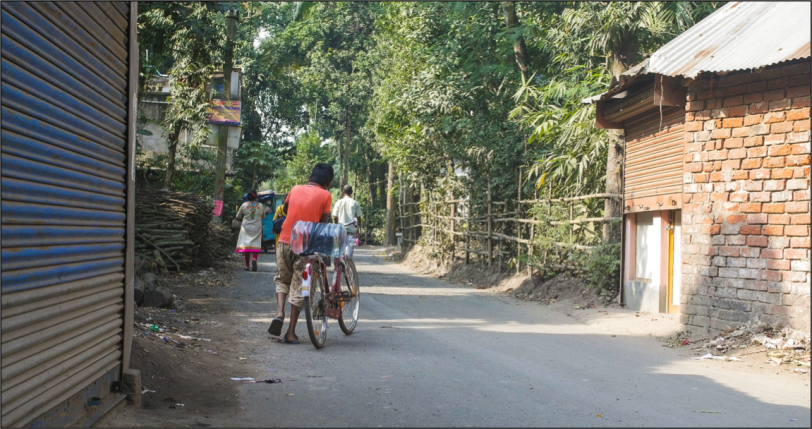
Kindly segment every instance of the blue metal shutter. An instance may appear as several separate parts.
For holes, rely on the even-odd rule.
[[[110,395],[110,381],[119,379],[122,357],[125,256],[125,214],[129,3],[79,2],[2,2],[2,190],[2,286],[0,290],[2,305],[2,426],[66,425],[89,408],[81,401],[88,395],[104,399]]]

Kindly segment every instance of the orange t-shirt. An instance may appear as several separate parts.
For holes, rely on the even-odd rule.
[[[294,225],[297,221],[307,221],[317,223],[319,222],[323,214],[331,212],[332,198],[331,193],[316,185],[298,185],[293,187],[286,197],[285,203],[288,203],[288,207],[287,216],[281,231],[279,241],[283,243],[290,244],[291,231]]]

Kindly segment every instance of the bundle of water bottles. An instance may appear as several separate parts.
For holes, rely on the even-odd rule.
[[[337,224],[328,224],[299,221],[293,227],[291,233],[291,250],[298,255],[311,255],[316,253],[327,256],[338,258],[345,255],[352,257],[354,247],[357,246],[357,239],[349,236],[343,225]]]

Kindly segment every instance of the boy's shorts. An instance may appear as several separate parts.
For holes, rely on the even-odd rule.
[[[305,266],[306,258],[301,257],[292,252],[290,245],[286,243],[278,242],[276,248],[277,273],[274,278],[274,282],[277,293],[287,293],[289,303],[300,308],[304,307],[304,299],[301,292],[302,278],[302,273]]]

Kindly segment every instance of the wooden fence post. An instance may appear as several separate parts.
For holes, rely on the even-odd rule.
[[[452,203],[451,208],[451,233],[452,231],[451,237],[452,241],[451,245],[452,265],[456,257],[456,223],[457,203]]]
[[[488,178],[487,199],[487,241],[488,263],[488,267],[492,266],[493,251],[492,240],[492,206],[491,183],[491,177]]]
[[[573,221],[573,217],[574,201],[570,201],[570,210],[569,217],[570,221],[569,228],[570,232],[569,241],[571,245],[573,242],[573,234],[574,226],[572,222]]]

